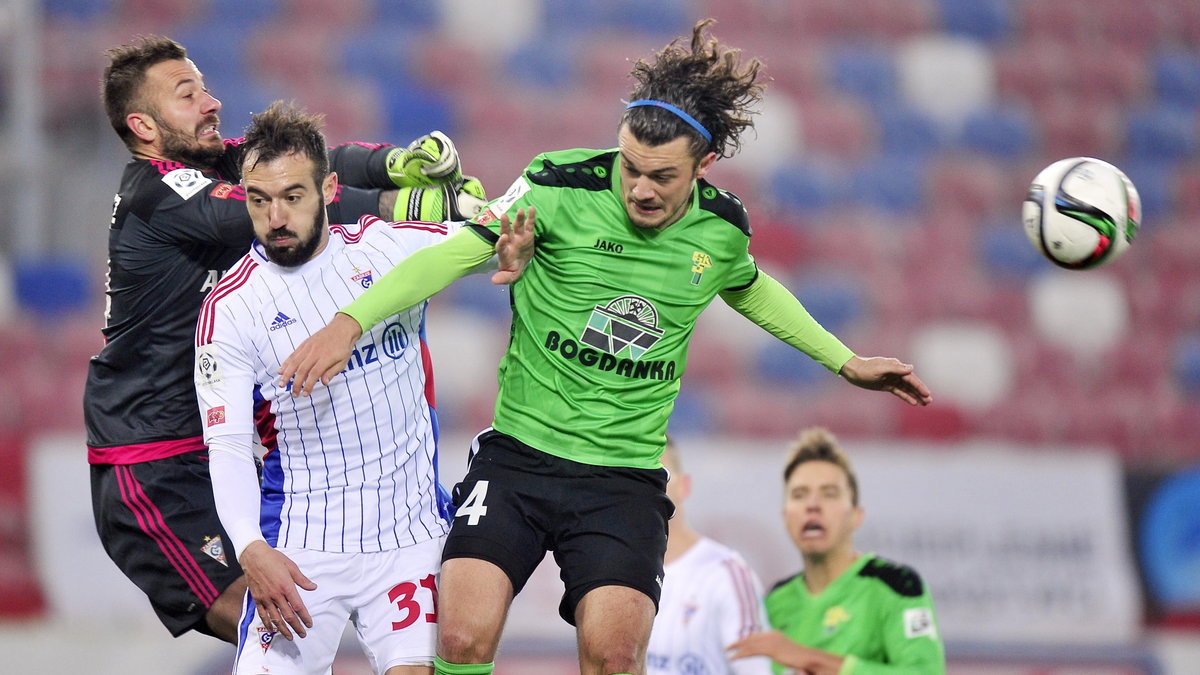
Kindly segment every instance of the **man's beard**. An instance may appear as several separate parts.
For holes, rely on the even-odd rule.
[[[297,267],[311,259],[321,242],[321,229],[325,227],[323,218],[325,206],[321,201],[313,215],[314,226],[310,232],[308,239],[300,239],[294,232],[287,230],[282,231],[299,239],[298,243],[292,247],[276,246],[269,241],[259,240],[264,249],[266,257],[274,263],[284,267]]]
[[[214,148],[202,145],[195,136],[189,136],[161,120],[155,118],[160,130],[164,156],[188,166],[206,170],[212,169],[225,152],[224,144]],[[205,120],[204,126],[218,123],[217,118],[213,117]]]

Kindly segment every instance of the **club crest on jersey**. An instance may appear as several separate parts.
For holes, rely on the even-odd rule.
[[[221,383],[222,379],[219,365],[214,348],[210,345],[204,345],[197,348],[196,359],[196,368],[200,378],[197,385],[206,388],[211,388]]]
[[[205,544],[201,547],[201,551],[222,565],[228,567],[221,537],[218,534],[216,537],[204,537]]]
[[[257,628],[260,646],[264,654],[269,649],[277,632],[273,630],[264,627],[260,625]]]
[[[701,283],[702,276],[705,270],[712,267],[711,257],[707,254],[700,251],[694,251],[692,255],[692,276],[690,281],[691,285],[697,286]]]
[[[595,306],[579,341],[603,352],[637,361],[658,342],[665,333],[657,326],[658,312],[652,303],[636,295],[627,295],[615,299],[604,306]]]
[[[213,408],[208,409],[206,415],[206,421],[208,428],[225,422],[225,406],[218,406]]]
[[[350,277],[350,281],[358,283],[365,289],[370,287],[373,282],[373,270],[362,271],[357,266],[354,269],[355,274]]]
[[[850,620],[850,614],[840,605],[829,608],[825,613],[823,620],[824,631],[826,635],[831,635],[835,633],[841,624]]]
[[[163,176],[162,180],[184,200],[188,199],[213,182],[210,178],[205,177],[201,172],[195,169],[185,168],[171,171]]]

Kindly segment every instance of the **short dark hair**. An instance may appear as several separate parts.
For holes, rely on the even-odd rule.
[[[856,475],[849,460],[840,447],[837,438],[825,428],[817,426],[801,430],[792,445],[790,457],[784,469],[783,476],[785,484],[798,466],[811,461],[824,461],[835,465],[842,469],[847,477],[853,505],[857,507],[859,503],[859,493]]]
[[[322,130],[324,116],[320,114],[310,114],[296,107],[294,103],[276,100],[265,111],[253,115],[250,126],[246,128],[244,141],[243,172],[261,162],[268,162],[288,154],[297,153],[313,161],[314,165],[313,179],[319,188],[330,170],[328,150]]]
[[[101,81],[101,97],[110,124],[127,147],[132,149],[135,137],[126,122],[127,115],[135,111],[157,114],[153,103],[146,98],[142,89],[148,69],[160,62],[187,59],[187,53],[184,47],[170,38],[156,35],[138,36],[136,43],[117,46],[105,51],[110,63],[105,67]]]
[[[692,155],[698,159],[711,151],[722,157],[733,156],[740,146],[740,135],[747,128],[753,126],[752,115],[758,113],[751,108],[761,99],[766,84],[758,80],[763,63],[756,58],[741,64],[741,51],[723,46],[715,39],[705,35],[705,30],[716,21],[710,17],[695,24],[689,46],[677,37],[657,54],[652,63],[639,58],[630,75],[639,82],[631,94],[631,101],[647,99],[668,103],[690,115],[711,134],[711,141],[707,140],[685,120],[670,110],[655,106],[643,106],[625,109],[621,121],[639,141],[655,146],[669,142],[684,134],[690,134],[692,140],[689,146]]]

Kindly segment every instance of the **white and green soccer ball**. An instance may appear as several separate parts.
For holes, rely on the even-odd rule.
[[[1036,249],[1055,264],[1068,269],[1089,269],[1110,263],[1125,252],[1136,235],[1141,219],[1141,201],[1135,186],[1119,168],[1107,162],[1089,157],[1073,157],[1054,162],[1037,174],[1030,186],[1022,207],[1024,231]]]

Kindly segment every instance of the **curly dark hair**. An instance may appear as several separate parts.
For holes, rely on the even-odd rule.
[[[244,170],[253,168],[260,162],[269,162],[285,155],[297,153],[313,161],[314,165],[313,177],[315,185],[320,186],[331,170],[326,142],[322,129],[325,115],[308,113],[296,107],[295,103],[276,100],[265,111],[253,115],[250,126],[245,130],[243,164]]]
[[[763,63],[755,58],[741,64],[741,51],[724,46],[704,33],[716,21],[710,17],[695,24],[689,46],[683,43],[684,37],[674,39],[649,62],[639,58],[630,75],[639,82],[631,94],[631,101],[645,99],[661,101],[674,105],[696,119],[713,137],[710,142],[678,115],[662,107],[646,106],[625,109],[621,121],[639,141],[652,145],[662,145],[686,133],[692,138],[689,149],[698,160],[710,151],[729,158],[739,150],[741,132],[754,125],[751,116],[758,113],[751,107],[761,100],[765,83],[759,80]]]
[[[104,69],[100,84],[102,101],[111,126],[126,145],[132,148],[135,136],[126,123],[126,116],[132,112],[157,113],[152,103],[146,99],[141,89],[146,77],[147,70],[160,62],[187,59],[187,53],[184,47],[170,38],[156,35],[138,36],[136,44],[126,44],[108,49],[105,53],[110,62]]]
[[[805,463],[813,461],[822,461],[832,463],[843,470],[847,477],[853,506],[859,506],[859,493],[857,477],[849,460],[842,450],[836,437],[824,427],[814,426],[800,431],[792,445],[790,457],[783,472],[784,482],[786,483],[796,468]]]

